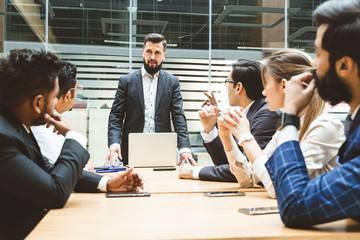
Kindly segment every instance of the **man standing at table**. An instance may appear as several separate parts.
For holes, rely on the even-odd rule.
[[[137,132],[151,133],[158,132],[171,132],[170,115],[177,135],[180,158],[179,164],[184,160],[188,163],[197,164],[191,155],[190,144],[185,115],[182,109],[183,101],[180,90],[180,86],[178,78],[165,71],[161,70],[162,64],[167,54],[166,49],[167,42],[163,35],[155,33],[151,33],[145,36],[143,50],[143,57],[144,65],[138,70],[120,78],[114,102],[109,116],[108,131],[108,137],[109,153],[107,157],[107,161],[113,161],[115,152],[124,164],[128,164],[128,133]],[[162,156],[160,151],[159,156]]]
[[[293,77],[287,84],[286,88],[283,121],[278,143],[281,144],[266,164],[266,166],[274,184],[282,220],[287,227],[305,227],[346,218],[353,218],[360,221],[360,133],[360,35],[360,0],[344,0],[340,1],[332,0],[324,3],[317,8],[313,15],[318,26],[315,43],[316,51],[315,64],[317,68],[314,74],[315,80],[310,72]],[[338,158],[339,167],[332,171],[317,177],[310,181],[302,153],[299,144],[297,127],[298,115],[310,101],[317,84],[319,94],[324,100],[328,100],[333,105],[343,101],[349,104],[351,111],[344,126],[350,125],[346,140],[339,151]]]
[[[89,154],[85,149],[87,139],[72,129],[68,122],[59,115],[53,112],[59,90],[58,83],[58,76],[62,62],[52,53],[25,49],[23,50],[12,50],[9,56],[0,59],[0,189],[1,193],[0,202],[0,239],[23,239],[47,213],[48,209],[63,208],[75,186],[80,190],[87,189],[86,182],[78,183],[83,169],[89,158]],[[42,155],[38,145],[30,129],[31,126],[45,124],[46,122],[53,125],[59,133],[66,137],[58,159],[55,165],[50,164]],[[133,190],[142,185],[142,180],[137,175],[133,175],[130,170],[123,179],[122,184],[128,191]]]

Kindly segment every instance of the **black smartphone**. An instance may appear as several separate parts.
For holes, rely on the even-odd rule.
[[[260,207],[256,208],[242,208],[238,210],[241,214],[242,213],[250,215],[257,215],[270,214],[274,214],[279,213],[279,211],[278,207]]]
[[[152,195],[148,192],[107,192],[106,195],[108,197],[148,197]]]
[[[159,168],[153,168],[153,171],[169,171],[176,170],[176,167],[163,167]]]
[[[202,193],[205,195],[203,196],[212,197],[218,197],[235,196],[245,196],[245,193],[244,192],[236,191],[225,191],[221,192],[208,192]]]

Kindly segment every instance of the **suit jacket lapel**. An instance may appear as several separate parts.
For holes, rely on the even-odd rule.
[[[143,83],[142,78],[141,69],[137,71],[135,80],[136,84],[136,88],[139,96],[139,100],[142,112],[144,115],[144,100]]]
[[[159,72],[157,87],[156,98],[155,109],[155,113],[156,113],[161,99],[162,95],[163,94],[165,90],[166,84],[167,79],[166,79],[163,71],[161,69]]]
[[[28,134],[26,130],[23,127],[21,130],[21,134],[23,138],[28,151],[31,156],[30,157],[32,160],[42,168],[44,168],[44,162],[43,157],[41,153],[40,149],[35,138],[32,134],[33,133]]]

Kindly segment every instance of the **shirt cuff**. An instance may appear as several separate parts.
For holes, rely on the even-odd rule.
[[[120,147],[120,144],[118,143],[114,143],[110,145],[109,148],[111,148],[111,146],[116,146]]]
[[[290,141],[299,141],[299,137],[297,128],[296,127],[292,125],[287,125],[289,126],[286,126],[282,129],[281,129],[279,133],[279,137],[278,146],[279,146],[284,143]]]
[[[86,149],[87,139],[86,137],[79,133],[75,131],[68,131],[65,136],[66,139],[72,139],[76,141],[85,149]]]
[[[199,176],[200,171],[202,170],[203,166],[194,166],[193,169],[193,178],[196,179],[200,179]]]
[[[218,129],[215,127],[208,133],[203,130],[200,133],[204,141],[204,143],[209,143],[213,141],[218,135]]]
[[[191,153],[191,149],[186,147],[183,147],[179,149],[179,154],[186,153]]]
[[[106,176],[103,176],[100,180],[100,181],[97,188],[99,188],[97,189],[103,192],[107,192],[107,185],[108,181],[110,178]]]

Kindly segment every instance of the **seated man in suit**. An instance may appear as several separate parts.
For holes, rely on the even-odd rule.
[[[77,94],[78,83],[76,77],[76,66],[66,61],[62,61],[62,65],[61,70],[58,77],[59,88],[59,92],[57,96],[58,101],[55,106],[55,111],[60,114],[62,114],[67,111],[71,111],[76,98]],[[53,133],[53,126],[47,127],[44,125],[37,126],[33,126],[30,128],[40,148],[42,155],[49,160],[50,163],[55,164],[61,151],[63,145],[65,140],[64,136]]]
[[[246,113],[250,123],[251,129],[251,133],[258,142],[261,148],[265,148],[267,144],[271,139],[276,130],[276,124],[278,113],[270,111],[262,94],[263,88],[261,77],[260,63],[255,61],[245,60],[240,60],[232,65],[232,69],[225,83],[227,86],[228,97],[230,106],[239,106],[243,108]],[[216,125],[218,114],[217,106],[209,104],[204,106],[199,112],[199,117],[204,129],[201,133],[204,140],[204,146],[210,155],[215,166],[205,166],[207,167],[197,166],[183,165],[180,171],[179,178],[191,178],[212,181],[216,181],[237,182],[235,176],[231,173],[227,158],[221,141],[218,135],[218,131]],[[209,101],[215,103],[214,98]]]
[[[74,188],[80,191],[88,191],[93,192],[97,191],[98,176],[82,174],[82,170],[89,159],[89,155],[85,148],[87,141],[85,137],[74,131],[68,122],[60,115],[53,112],[59,90],[58,81],[58,76],[61,66],[61,61],[51,53],[26,49],[22,50],[12,50],[8,56],[0,59],[0,187],[1,194],[0,203],[0,239],[23,239],[47,213],[49,209],[62,208],[65,204]],[[48,160],[43,158],[38,145],[30,129],[31,126],[45,124],[46,122],[53,125],[59,133],[66,137],[60,154],[55,165],[50,164]],[[136,191],[138,187],[142,187],[142,179],[130,169],[122,176],[110,181],[115,189],[132,190]]]
[[[279,146],[266,164],[267,169],[275,187],[281,218],[285,225],[291,227],[306,227],[346,218],[353,218],[360,221],[360,206],[359,202],[360,194],[360,108],[360,4],[360,0],[345,0],[341,1],[331,0],[324,3],[317,8],[313,15],[318,26],[315,43],[317,54],[315,58],[316,72],[312,73],[305,73],[292,77],[285,88],[284,117],[279,136]],[[338,155],[338,162],[339,166],[332,171],[321,175],[310,181],[303,154],[300,147],[298,132],[296,127],[300,112],[307,106],[316,90],[316,85],[320,97],[334,105],[342,101],[348,102],[351,110],[349,117],[345,124],[345,131],[350,126],[347,137],[340,149]]]

